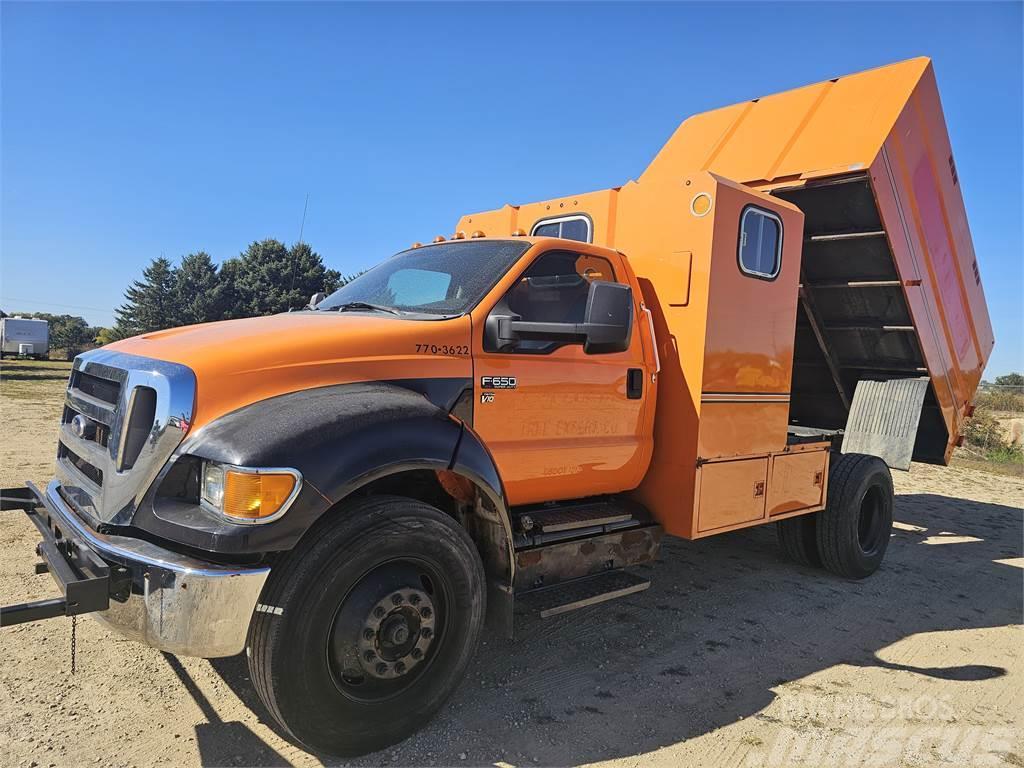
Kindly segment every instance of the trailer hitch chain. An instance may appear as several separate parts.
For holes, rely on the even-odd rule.
[[[111,598],[121,601],[128,599],[131,587],[131,578],[128,568],[105,561],[89,548],[67,537],[46,509],[41,492],[33,483],[26,483],[25,487],[0,490],[0,511],[22,511],[34,523],[42,538],[35,551],[43,561],[35,565],[35,574],[50,573],[62,593],[59,597],[0,607],[0,627],[64,616],[72,617],[72,671],[75,666],[76,615],[107,610]]]

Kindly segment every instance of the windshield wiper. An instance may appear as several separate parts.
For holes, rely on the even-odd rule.
[[[358,310],[367,310],[383,312],[398,315],[400,311],[390,307],[359,301],[353,301],[330,307],[319,311],[336,311],[340,312]]]

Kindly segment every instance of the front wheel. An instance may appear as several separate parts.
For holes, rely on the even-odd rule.
[[[272,570],[251,625],[248,650],[251,675],[259,695],[276,720],[301,743],[317,751],[342,756],[360,755],[396,743],[424,725],[457,687],[476,648],[485,615],[485,578],[480,558],[471,539],[456,522],[433,507],[402,497],[367,497],[334,511],[331,518],[310,534]]]
[[[878,457],[860,454],[833,455],[829,476],[828,496],[826,509],[817,515],[816,528],[817,548],[823,567],[845,578],[862,579],[873,573],[881,564],[890,539],[893,521],[894,493],[892,479],[888,466]]]

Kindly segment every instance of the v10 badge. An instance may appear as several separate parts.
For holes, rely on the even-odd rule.
[[[505,389],[505,390],[517,388],[517,378],[513,376],[482,376],[480,381],[482,389],[486,390]],[[495,394],[493,391],[482,391],[480,403],[485,404],[494,402]]]

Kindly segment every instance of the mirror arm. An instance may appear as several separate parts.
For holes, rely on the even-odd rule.
[[[515,336],[519,338],[533,339],[549,341],[582,342],[586,340],[587,331],[585,324],[522,321],[518,320],[509,322],[510,329]]]

